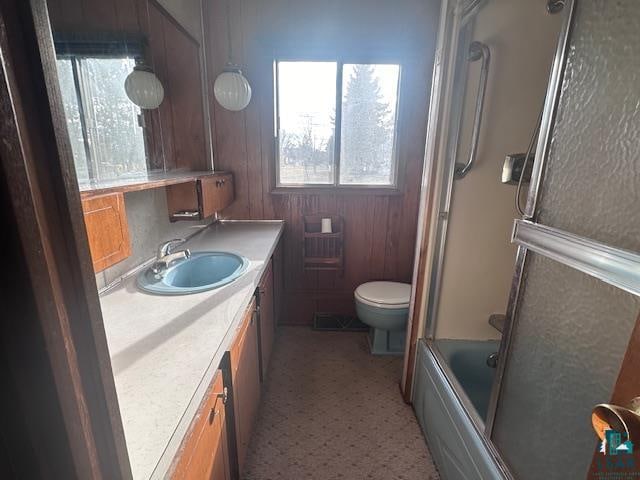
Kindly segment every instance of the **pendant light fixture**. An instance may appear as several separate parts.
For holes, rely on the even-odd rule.
[[[164,89],[161,83],[151,68],[145,65],[136,65],[133,70],[127,77],[125,81],[125,91],[129,99],[136,105],[143,109],[157,109],[164,99]]]
[[[247,107],[250,101],[252,92],[249,82],[244,76],[239,66],[232,62],[232,52],[230,10],[229,0],[227,0],[227,27],[228,59],[222,73],[218,75],[214,83],[214,95],[219,104],[224,108],[231,111],[240,111]]]

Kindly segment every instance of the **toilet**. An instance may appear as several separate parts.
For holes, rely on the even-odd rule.
[[[400,355],[404,353],[407,323],[411,290],[411,285],[397,282],[381,281],[363,283],[355,289],[355,297],[356,311],[360,320],[371,327],[369,333],[370,352],[375,355]]]

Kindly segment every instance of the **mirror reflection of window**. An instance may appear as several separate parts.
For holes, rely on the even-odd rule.
[[[147,173],[147,162],[141,113],[140,109],[129,100],[125,92],[124,82],[136,63],[134,56],[107,57],[67,54],[57,57],[58,73],[64,107],[77,175],[79,183],[97,182]]]

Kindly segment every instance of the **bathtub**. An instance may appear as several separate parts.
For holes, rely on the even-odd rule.
[[[487,366],[486,361],[488,356],[498,351],[499,347],[499,341],[448,340],[443,339],[433,342],[444,358],[447,364],[471,401],[476,411],[483,421],[486,419],[494,376],[496,370]]]
[[[413,400],[413,407],[443,480],[481,480],[510,478],[501,464],[495,450],[483,435],[483,431],[495,370],[486,365],[487,356],[498,350],[499,341],[437,340],[437,341],[419,341]]]

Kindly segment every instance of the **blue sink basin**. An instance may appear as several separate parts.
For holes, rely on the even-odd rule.
[[[137,279],[138,287],[147,292],[162,295],[182,295],[203,292],[224,286],[236,280],[245,273],[250,261],[244,257],[228,252],[194,252],[189,259],[179,260],[164,272],[162,276],[158,276],[148,269],[140,273]]]

